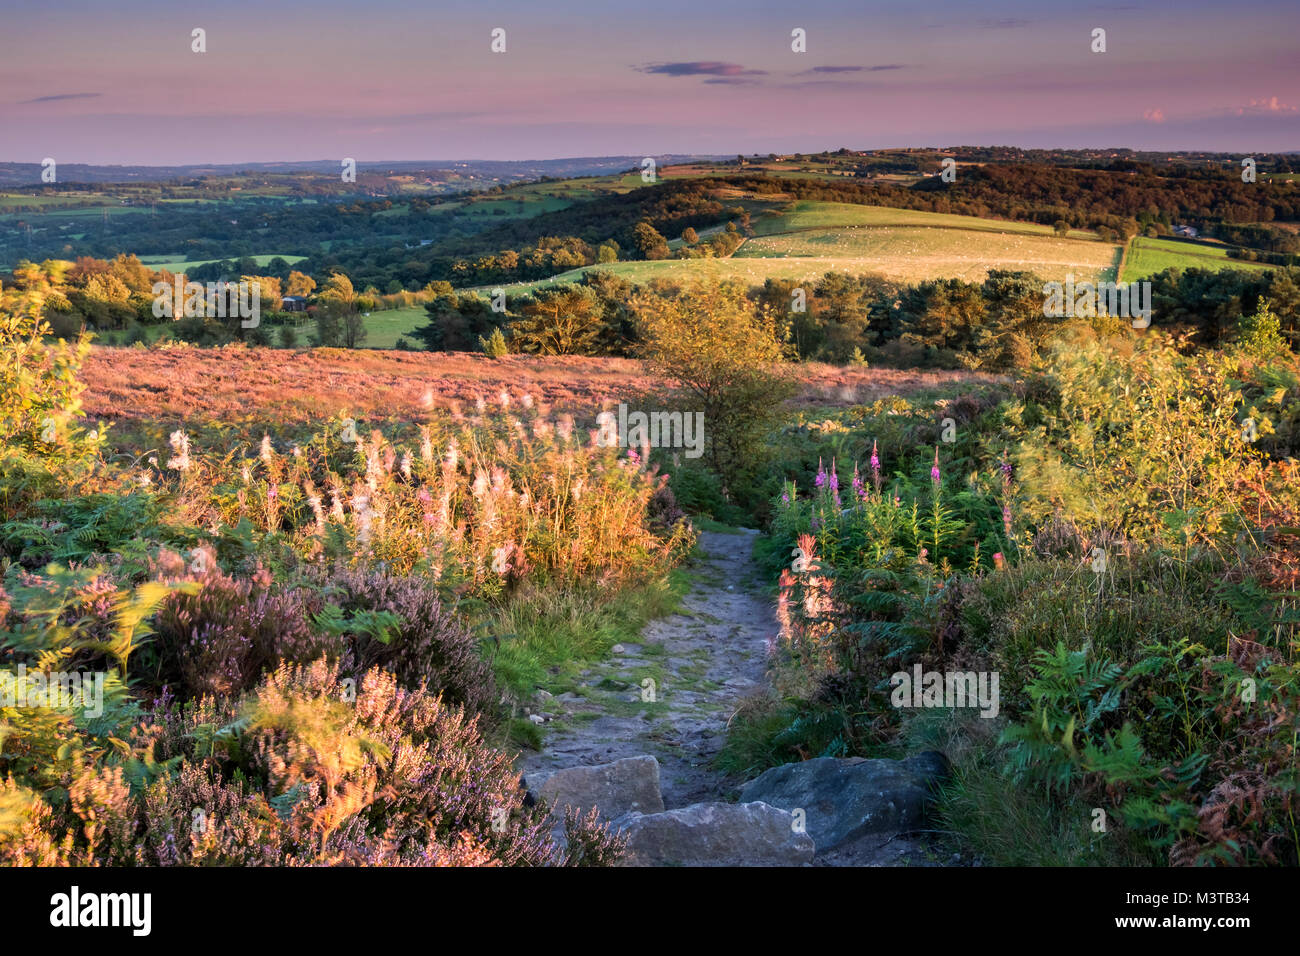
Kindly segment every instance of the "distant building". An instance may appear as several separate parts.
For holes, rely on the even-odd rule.
[[[307,306],[307,298],[304,296],[282,296],[282,310],[288,312],[298,312],[305,311]]]
[[[1173,230],[1174,234],[1181,237],[1194,238],[1198,237],[1198,230],[1194,227],[1186,225],[1176,225]]]

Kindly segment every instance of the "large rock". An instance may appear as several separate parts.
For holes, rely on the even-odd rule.
[[[819,852],[869,833],[908,831],[922,824],[936,784],[949,773],[946,759],[938,752],[930,751],[901,760],[854,758],[819,758],[772,768],[745,786],[740,795],[741,802],[760,801],[791,812],[802,811],[807,829]]]
[[[597,806],[603,819],[609,820],[634,812],[652,814],[665,810],[660,788],[660,770],[655,756],[643,755],[594,766],[576,766],[555,771],[535,788],[536,797],[546,801],[555,816],[562,817],[566,805],[586,812]],[[533,781],[528,780],[531,790]]]
[[[795,866],[811,863],[815,848],[811,838],[797,828],[795,815],[760,802],[739,804],[702,803],[655,814],[630,813],[613,824],[629,842],[622,866]]]

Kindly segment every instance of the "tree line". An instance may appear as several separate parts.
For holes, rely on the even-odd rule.
[[[982,282],[940,278],[906,286],[878,276],[829,272],[809,283],[775,278],[744,291],[756,319],[777,323],[793,358],[838,363],[867,362],[901,366],[1002,370],[1025,367],[1068,319],[1044,315],[1044,280],[1026,271],[992,270]],[[626,356],[638,354],[642,331],[635,303],[680,295],[682,283],[661,279],[638,285],[611,273],[593,269],[576,282],[541,286],[526,294],[491,296],[434,283],[434,298],[425,306],[429,321],[415,332],[409,346],[435,350]],[[1269,302],[1290,345],[1300,347],[1300,267],[1264,272],[1238,270],[1170,269],[1152,277],[1153,326],[1184,334],[1188,347],[1218,347],[1233,336],[1242,316],[1253,313],[1261,301]],[[1083,317],[1100,335],[1119,331],[1130,319],[1107,315]]]

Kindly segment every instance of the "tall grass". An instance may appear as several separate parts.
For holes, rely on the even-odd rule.
[[[254,453],[212,454],[191,449],[183,430],[171,435],[172,455],[143,461],[135,477],[139,483],[172,496],[177,515],[200,527],[245,530],[259,536],[275,535],[304,560],[358,564],[377,562],[394,572],[424,574],[458,596],[493,598],[527,580],[565,587],[593,583],[607,587],[666,569],[690,543],[690,532],[681,524],[663,538],[650,529],[646,519],[666,480],[614,448],[599,448],[564,415],[552,420],[544,410],[502,391],[495,408],[481,402],[471,416],[437,418],[414,429],[364,432],[351,420],[339,420],[299,444],[285,447],[266,435]]]

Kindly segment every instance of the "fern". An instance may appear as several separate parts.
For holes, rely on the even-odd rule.
[[[1086,742],[1105,716],[1117,710],[1120,702],[1122,668],[1107,661],[1090,660],[1086,651],[1070,651],[1059,641],[1053,651],[1041,650],[1035,655],[1034,674],[1025,686],[1033,707],[1033,716],[1025,722],[1008,727],[1002,735],[1003,742],[1011,744],[1010,767],[1017,778],[1037,780],[1054,789],[1064,790],[1084,768],[1075,736],[1080,734]]]

